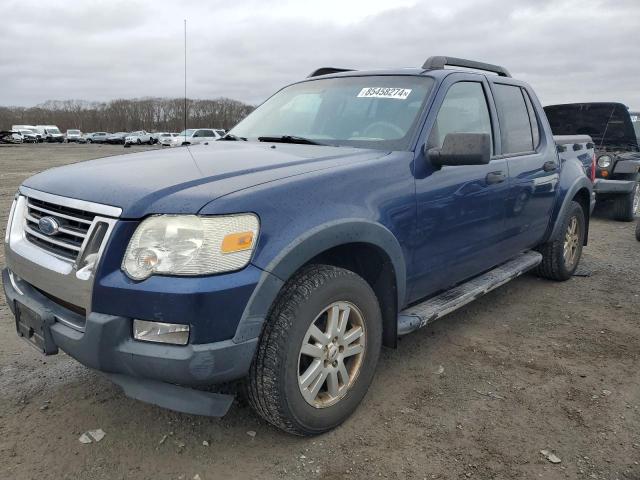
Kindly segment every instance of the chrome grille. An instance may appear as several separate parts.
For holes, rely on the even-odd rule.
[[[95,213],[59,205],[31,197],[27,197],[27,206],[25,218],[25,235],[28,241],[53,254],[71,260],[76,260],[95,217]],[[52,235],[46,235],[40,231],[38,224],[42,217],[53,217],[59,225],[58,231]]]

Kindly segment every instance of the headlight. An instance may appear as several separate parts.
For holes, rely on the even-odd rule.
[[[149,217],[139,225],[129,243],[122,264],[123,271],[133,280],[143,280],[154,274],[189,276],[204,275],[239,270],[247,265],[253,252],[259,231],[259,220],[253,213],[223,216],[165,215]]]
[[[611,165],[612,161],[611,157],[607,155],[603,155],[598,158],[598,162],[597,162],[599,167],[604,169],[609,167]]]

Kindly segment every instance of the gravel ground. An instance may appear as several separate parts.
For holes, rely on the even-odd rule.
[[[397,350],[384,350],[375,381],[359,410],[341,427],[320,437],[307,439],[289,436],[265,424],[240,400],[225,418],[213,419],[179,414],[131,400],[97,372],[90,371],[64,354],[45,358],[16,337],[8,306],[0,304],[0,479],[110,479],[121,478],[160,479],[268,478],[521,479],[640,479],[640,441],[640,245],[633,236],[634,225],[597,217],[592,221],[591,240],[584,253],[582,266],[593,275],[555,284],[527,274],[435,324],[402,339]],[[124,152],[122,147],[66,145],[0,147],[0,220],[3,235],[10,201],[21,180],[48,167]],[[100,443],[81,444],[78,439],[83,432],[100,428],[107,434]],[[562,460],[552,464],[539,451],[548,449]]]

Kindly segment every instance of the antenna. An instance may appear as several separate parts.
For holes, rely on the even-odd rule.
[[[187,22],[184,18],[184,132],[185,130],[184,140],[186,143],[187,129]]]

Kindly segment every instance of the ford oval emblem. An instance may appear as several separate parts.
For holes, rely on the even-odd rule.
[[[50,236],[54,235],[58,232],[60,227],[59,222],[55,218],[48,216],[39,219],[38,223],[38,227],[41,233],[46,234],[44,235]]]

